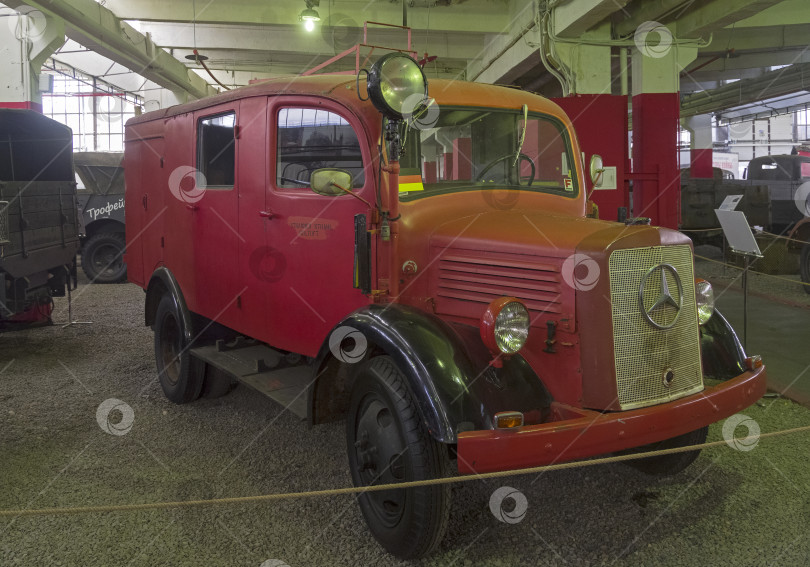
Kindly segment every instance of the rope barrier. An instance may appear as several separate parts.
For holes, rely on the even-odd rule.
[[[786,236],[768,232],[763,230],[755,232],[755,236],[759,236],[762,235],[772,237],[772,238],[785,240],[802,244],[810,244],[810,241],[796,239]],[[679,229],[680,232],[689,233],[712,232],[722,231],[722,227],[714,227],[716,228],[696,229]]]
[[[810,282],[805,282],[773,274],[753,270],[749,268],[748,273],[755,273],[764,276],[777,279],[804,286],[810,286]],[[745,270],[742,267],[712,259],[695,253],[695,258],[699,258],[703,260],[741,271]]]
[[[514,470],[500,471],[463,476],[432,479],[399,483],[299,492],[280,493],[251,496],[196,500],[76,507],[60,507],[36,509],[12,509],[0,510],[0,517],[17,517],[71,515],[117,512],[127,512],[151,510],[193,508],[200,507],[255,503],[272,501],[345,495],[386,490],[411,488],[508,477],[512,476],[578,468],[692,451],[721,446],[729,446],[728,441],[722,440],[703,444],[624,455],[617,455],[584,461],[576,461]],[[782,436],[810,431],[810,425],[735,439],[740,444],[750,441]]]

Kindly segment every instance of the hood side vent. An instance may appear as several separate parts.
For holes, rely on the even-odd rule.
[[[533,315],[541,314],[558,315],[562,313],[562,308],[560,263],[553,259],[519,259],[510,254],[474,254],[470,251],[448,249],[439,257],[434,294],[437,298],[437,312],[450,315],[478,317],[485,306],[498,297],[512,296],[522,300]]]

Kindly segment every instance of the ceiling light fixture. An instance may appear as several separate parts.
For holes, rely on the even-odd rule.
[[[306,8],[299,14],[299,21],[303,22],[306,30],[310,32],[314,30],[315,22],[317,22],[321,19],[317,11],[312,7],[319,6],[320,0],[306,0]]]

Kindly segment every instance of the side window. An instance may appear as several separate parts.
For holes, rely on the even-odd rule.
[[[307,188],[312,171],[322,168],[334,168],[346,170],[353,176],[352,186],[357,189],[365,184],[362,156],[358,138],[353,129],[343,117],[330,111],[306,108],[283,108],[278,111],[277,122],[277,185],[282,188]]]
[[[235,123],[235,112],[217,116],[200,119],[198,126],[197,157],[198,168],[205,178],[208,187],[233,187],[235,176],[235,139],[234,135]]]

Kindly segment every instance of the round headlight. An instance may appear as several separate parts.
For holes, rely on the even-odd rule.
[[[487,347],[493,352],[499,351],[505,354],[513,354],[519,351],[525,344],[528,336],[531,320],[527,309],[518,299],[511,297],[502,297],[491,302],[482,316],[480,329],[482,339]]]
[[[701,325],[705,324],[711,317],[714,312],[715,306],[713,288],[709,282],[701,279],[696,279],[696,299],[699,323]]]
[[[410,57],[402,53],[394,52],[384,56],[375,62],[368,74],[368,95],[377,110],[394,120],[402,120],[405,114],[412,111],[427,99],[427,80],[420,66]]]

